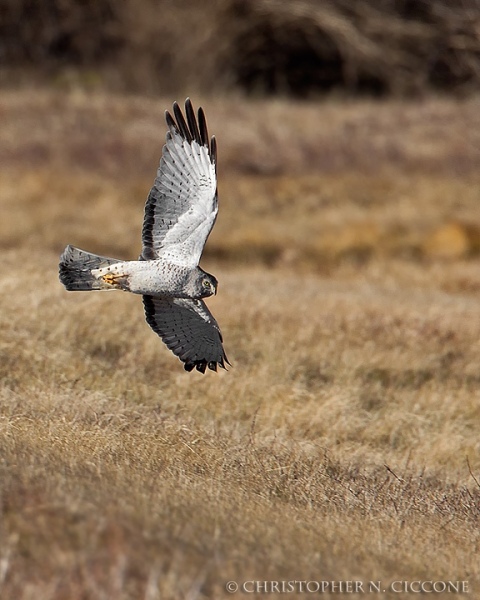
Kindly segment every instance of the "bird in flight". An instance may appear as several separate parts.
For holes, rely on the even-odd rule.
[[[165,344],[183,363],[186,371],[191,371],[195,368],[203,374],[207,368],[215,371],[229,363],[223,347],[223,339],[217,322],[207,307],[203,299],[217,293],[218,283],[216,278],[199,267],[202,251],[215,222],[218,210],[217,179],[216,175],[217,149],[215,137],[209,138],[205,116],[201,107],[196,114],[188,97],[185,103],[185,116],[177,103],[173,103],[173,116],[167,110],[165,114],[168,131],[155,181],[146,201],[142,235],[142,250],[138,261],[128,261],[96,255],[69,245],[65,249],[60,258],[59,272],[60,280],[68,291],[111,290],[122,290],[142,295],[147,323],[162,339]]]

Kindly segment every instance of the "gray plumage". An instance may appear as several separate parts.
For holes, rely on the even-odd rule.
[[[167,110],[166,119],[169,130],[155,181],[146,201],[142,238],[142,250],[138,261],[127,261],[99,256],[68,245],[60,258],[60,280],[68,290],[109,290],[118,289],[143,295],[146,320],[171,351],[182,360],[187,371],[196,369],[204,374],[207,367],[216,371],[219,364],[223,369],[228,361],[224,350],[219,326],[202,299],[217,293],[218,280],[198,267],[204,245],[215,222],[218,210],[216,170],[216,143],[214,137],[209,139],[204,113],[200,107],[197,118],[188,98],[185,103],[186,120],[177,103],[173,105],[174,118]]]
[[[120,261],[117,259],[109,258],[89,253],[69,245],[62,254],[59,269],[60,279],[68,291],[79,291],[98,290],[105,289],[104,282],[92,275],[92,270],[111,265]]]

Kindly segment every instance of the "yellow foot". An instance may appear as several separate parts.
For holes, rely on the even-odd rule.
[[[113,286],[118,285],[120,285],[122,279],[123,279],[122,275],[116,275],[112,273],[108,273],[102,276],[102,280],[106,283]]]

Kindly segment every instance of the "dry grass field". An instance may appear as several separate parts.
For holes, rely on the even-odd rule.
[[[381,581],[382,598],[401,598],[416,594],[389,587],[392,581],[468,581],[469,598],[480,598],[480,100],[425,100],[414,102],[246,102],[237,98],[200,99],[219,144],[221,211],[201,264],[221,281],[219,294],[208,303],[222,327],[227,353],[233,365],[227,373],[188,374],[145,323],[140,299],[130,294],[66,293],[57,278],[58,255],[67,243],[128,259],[138,256],[143,204],[152,181],[165,133],[163,111],[173,101],[42,90],[0,93],[0,244],[2,253],[0,307],[0,597],[4,600],[129,600],[228,598],[225,583],[250,581]],[[323,597],[351,597],[328,587]],[[255,596],[273,596],[260,586]],[[290,597],[312,596],[297,589]]]

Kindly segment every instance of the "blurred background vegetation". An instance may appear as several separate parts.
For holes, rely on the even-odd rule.
[[[348,95],[387,96],[416,96],[432,90],[462,95],[480,88],[480,0],[270,0],[92,0],[2,0],[0,4],[0,85],[47,81],[60,86],[79,84],[88,87],[104,87],[113,91],[156,94],[235,91],[256,96],[278,95],[305,98],[329,92]]]

